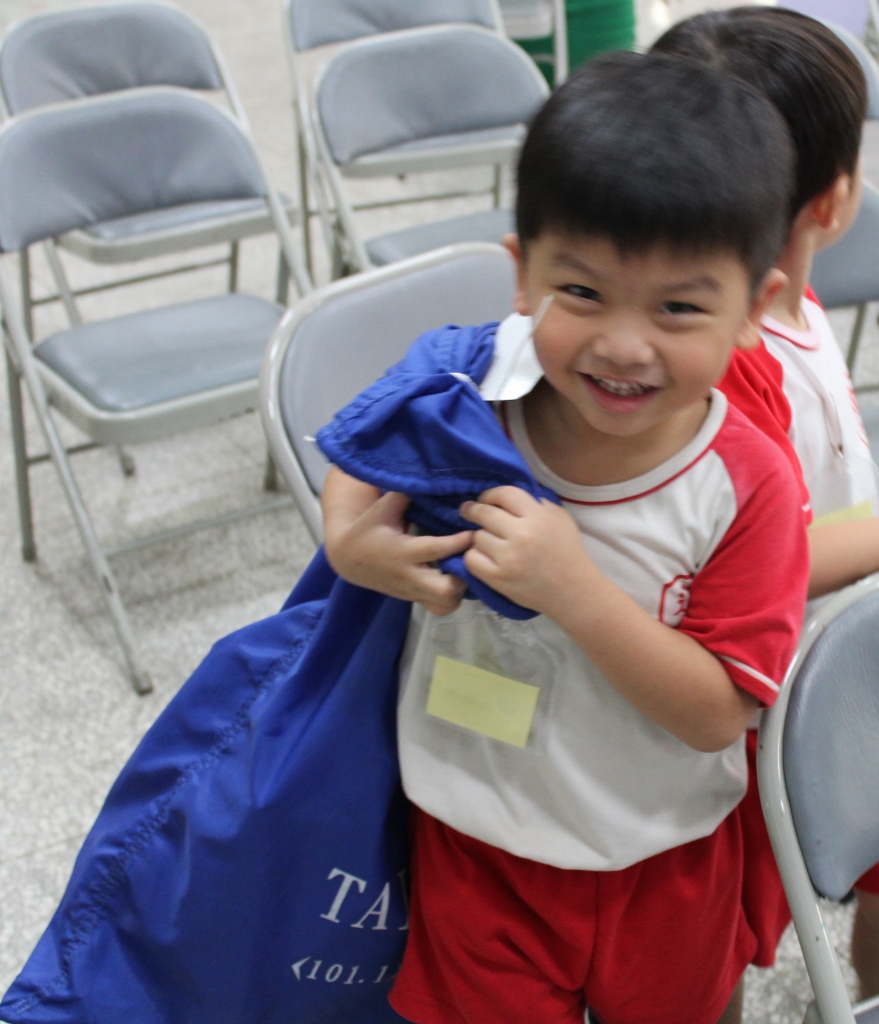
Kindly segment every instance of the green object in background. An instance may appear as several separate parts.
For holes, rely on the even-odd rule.
[[[572,71],[593,56],[604,51],[618,49],[633,49],[635,39],[635,17],[633,0],[566,0],[569,62]],[[552,53],[552,39],[548,38],[518,41],[524,50],[536,58]],[[552,67],[541,60],[540,65],[548,80],[552,85]]]

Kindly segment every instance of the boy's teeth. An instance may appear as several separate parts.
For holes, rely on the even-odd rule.
[[[606,379],[592,375],[589,376],[603,389],[611,393],[623,396],[630,396],[643,394],[653,389],[648,385],[638,384]]]

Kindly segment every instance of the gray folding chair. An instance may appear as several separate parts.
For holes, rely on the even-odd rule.
[[[418,4],[407,0],[284,0],[284,21],[298,148],[300,192],[300,208],[303,212],[303,235],[308,269],[312,272],[313,262],[310,228],[311,216],[320,215],[326,244],[332,250],[334,242],[325,188],[320,176],[308,102],[310,87],[301,57],[311,51],[369,36],[436,24],[453,23],[475,24],[503,33],[503,23],[497,0],[419,0]],[[494,191],[499,195],[500,181],[494,183]],[[318,206],[312,210],[311,192]]]
[[[759,738],[758,775],[763,809],[815,997],[805,1019],[811,1024],[878,1024],[879,999],[872,999],[853,1008],[822,916],[820,898],[841,900],[864,871],[879,861],[879,575],[873,575],[834,595],[807,624],[776,704],[763,715]]]
[[[127,620],[105,552],[101,549],[54,423],[54,410],[73,422],[92,442],[118,444],[134,442],[209,423],[256,407],[259,368],[265,344],[284,311],[278,304],[234,292],[65,329],[40,341],[34,336],[32,317],[16,303],[4,256],[0,261],[0,304],[3,320],[24,559],[35,559],[28,468],[48,456],[53,461],[139,692],[149,690],[149,679],[137,657]],[[145,88],[38,109],[12,119],[0,132],[0,254],[18,253],[24,267],[30,246],[65,232],[116,219],[189,204],[256,199],[268,204],[284,255],[304,292],[308,281],[278,196],[269,184],[248,135],[232,117],[192,92],[165,88]],[[22,410],[21,379],[27,387],[49,455],[28,454]]]
[[[420,333],[449,324],[475,324],[502,319],[511,311],[515,285],[513,262],[501,246],[479,243],[463,243],[335,282],[316,291],[289,310],[273,335],[261,372],[260,409],[272,456],[295,501],[316,544],[321,542],[323,532],[319,497],[329,465],[312,440],[319,429],[331,420],[334,414],[402,357]]]
[[[497,170],[515,161],[528,124],[549,91],[534,62],[517,46],[493,31],[470,25],[443,25],[376,36],[350,43],[329,60],[315,85],[313,111],[319,159],[341,226],[342,264],[356,270],[388,263],[458,241],[497,241],[512,228],[512,213],[499,208],[419,225],[363,241],[344,183],[346,179],[394,177],[415,172],[490,166]]]
[[[568,77],[569,69],[566,8],[564,0],[500,0],[501,11],[508,35],[515,40],[528,40],[552,37],[553,46],[552,53],[535,55],[535,59],[540,63],[552,64],[554,85],[558,86]]]
[[[39,13],[12,26],[0,45],[0,108],[6,118],[43,106],[144,86],[166,85],[219,94],[237,121],[248,131],[246,116],[221,54],[202,27],[184,11],[154,0],[122,1]],[[179,272],[227,263],[230,292],[237,288],[240,240],[274,231],[270,213],[261,198],[180,205],[133,217],[116,218],[62,235],[57,244],[84,259],[98,264],[117,264],[188,251],[213,244],[229,243],[228,257],[201,261],[176,268]],[[37,304],[62,300],[72,325],[81,321],[76,302],[77,293],[68,282],[52,240],[47,243],[47,255],[59,293],[37,299]],[[110,282],[115,287],[167,274],[165,269],[159,274],[143,274]],[[279,287],[286,286],[286,277],[279,275]]]
[[[865,181],[862,203],[855,222],[849,230],[836,244],[817,253],[810,282],[826,309],[858,307],[846,354],[847,366],[853,379],[869,302],[879,300],[879,192]],[[879,66],[863,43],[844,28],[828,23],[856,56],[866,76],[868,88],[867,120],[879,121]],[[876,390],[879,384],[858,386],[857,391]]]

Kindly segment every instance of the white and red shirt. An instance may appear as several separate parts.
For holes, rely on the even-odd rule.
[[[453,615],[441,619],[420,612],[413,620],[401,668],[399,739],[404,789],[413,802],[454,829],[525,858],[568,869],[617,870],[714,831],[742,798],[748,781],[743,740],[716,754],[696,751],[632,707],[556,623],[542,616],[526,622],[507,620],[474,601],[465,601]],[[558,477],[540,459],[528,439],[520,401],[508,401],[503,408],[509,434],[539,481],[556,491],[580,528],[583,542],[597,567],[655,618],[690,635],[720,659],[733,681],[766,705],[773,703],[801,629],[808,560],[799,489],[782,452],[715,390],[706,419],[695,438],[668,461],[637,479],[605,486],[580,486]],[[438,656],[538,688],[525,744],[517,746],[427,712]],[[501,395],[517,374],[506,369],[493,384]],[[527,382],[512,388],[518,395],[528,391]]]
[[[808,331],[797,331],[769,317],[763,317],[761,331],[765,346],[783,368],[782,386],[791,408],[791,421],[788,434],[801,463],[804,479],[810,495],[814,520],[868,518],[879,513],[879,493],[875,468],[846,365],[824,310],[810,298],[804,298],[800,307],[808,323]]]

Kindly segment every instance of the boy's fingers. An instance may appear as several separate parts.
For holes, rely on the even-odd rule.
[[[485,505],[495,506],[515,515],[523,516],[531,511],[536,503],[535,499],[527,492],[521,488],[509,485],[488,489],[479,496],[479,502]]]
[[[459,553],[467,549],[472,543],[473,531],[463,531],[456,534],[445,536],[418,536],[410,538],[410,549],[413,556],[420,562],[424,563],[437,561]]]
[[[509,519],[510,511],[495,504],[485,503],[481,501],[465,503],[459,511],[463,518],[473,522],[498,536],[505,536],[511,524]]]

